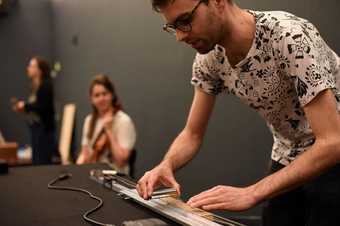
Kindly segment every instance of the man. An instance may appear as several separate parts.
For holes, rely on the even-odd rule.
[[[195,87],[194,98],[186,126],[174,141],[161,163],[142,177],[138,183],[137,189],[142,198],[149,199],[155,187],[162,185],[174,187],[180,195],[180,186],[174,178],[174,172],[192,159],[200,147],[217,94],[225,92],[238,96],[241,100],[254,109],[265,119],[274,137],[271,174],[253,185],[241,188],[226,186],[216,186],[189,199],[189,205],[207,210],[222,209],[232,211],[240,211],[248,209],[268,199],[263,215],[263,224],[272,226],[289,225],[338,225],[337,214],[340,208],[340,120],[337,108],[340,109],[340,94],[336,79],[339,73],[340,61],[337,55],[329,48],[313,25],[307,21],[285,12],[259,12],[242,10],[230,0],[152,0],[153,7],[162,14],[167,22],[163,29],[175,34],[178,41],[184,42],[192,46],[198,53],[194,61],[192,83]]]

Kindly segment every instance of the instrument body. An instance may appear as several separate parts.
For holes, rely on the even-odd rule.
[[[155,191],[152,196],[153,198],[149,200],[145,200],[140,196],[135,188],[136,184],[130,180],[115,173],[103,174],[101,170],[92,170],[90,177],[106,187],[114,191],[123,198],[131,200],[161,215],[182,225],[191,226],[218,226],[222,225],[233,226],[246,226],[239,223],[219,216],[209,212],[196,208],[191,207],[181,200],[173,195],[173,189],[168,189]],[[163,192],[168,190],[168,193]]]

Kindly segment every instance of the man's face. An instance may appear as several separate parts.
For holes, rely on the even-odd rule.
[[[196,50],[201,54],[205,54],[212,50],[216,44],[220,41],[223,35],[223,29],[221,17],[221,8],[216,7],[213,1],[209,1],[208,5],[204,3],[199,4],[197,8],[192,17],[191,24],[191,31],[181,31],[180,29],[176,29],[176,37],[177,41],[181,41],[186,43]],[[175,0],[174,2],[169,4],[161,9],[161,13],[162,13],[167,23],[171,24],[186,17],[186,15],[190,14],[191,12],[199,2],[198,0]]]

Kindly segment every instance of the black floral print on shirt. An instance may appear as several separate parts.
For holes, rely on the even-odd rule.
[[[266,120],[274,138],[272,153],[272,159],[286,165],[292,161],[312,144],[315,138],[302,108],[311,101],[322,91],[326,89],[332,89],[336,99],[340,100],[339,86],[337,85],[339,73],[339,58],[328,46],[322,38],[317,29],[308,21],[286,12],[261,12],[249,11],[256,18],[256,30],[254,42],[247,56],[233,68],[229,63],[223,47],[218,45],[210,53],[203,55],[197,53],[193,66],[193,74],[191,83],[205,92],[212,95],[217,95],[224,92],[238,96],[243,102],[254,109]]]

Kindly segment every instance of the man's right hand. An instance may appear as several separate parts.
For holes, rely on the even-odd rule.
[[[140,196],[145,199],[150,199],[155,188],[159,187],[161,185],[168,187],[172,187],[175,188],[178,195],[179,196],[181,192],[180,191],[180,186],[175,179],[172,167],[171,167],[170,163],[165,160],[153,169],[145,173],[143,177],[139,180],[136,188]]]
[[[162,185],[168,187],[172,187],[176,189],[178,195],[180,195],[180,186],[174,178],[174,171],[180,168],[194,157],[200,146],[216,99],[216,96],[208,94],[198,88],[195,88],[195,93],[194,98],[188,119],[185,127],[181,133],[176,138],[170,147],[164,159],[160,164],[150,171],[146,172],[144,176],[139,181],[136,188],[140,196],[146,199],[151,198],[154,189]],[[171,163],[177,163],[175,165]]]

